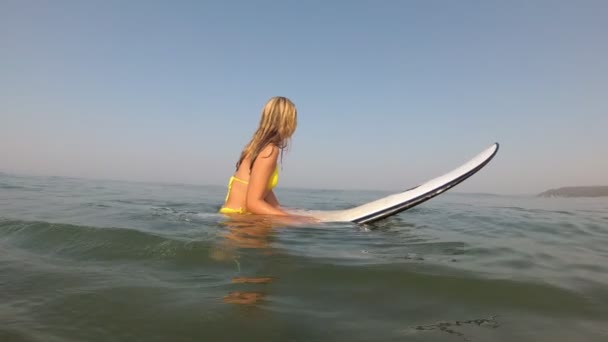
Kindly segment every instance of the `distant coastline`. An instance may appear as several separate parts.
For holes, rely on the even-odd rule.
[[[544,197],[601,197],[608,196],[608,186],[580,186],[576,187],[564,187],[555,189],[551,189],[541,193],[537,196]]]

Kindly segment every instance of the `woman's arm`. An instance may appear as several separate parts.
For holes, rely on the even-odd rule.
[[[272,145],[268,145],[260,152],[252,167],[246,198],[246,206],[248,211],[254,214],[273,215],[278,215],[285,216],[289,214],[281,210],[265,200],[269,194],[268,185],[269,180],[276,167],[279,153],[279,147]]]
[[[271,205],[276,208],[280,208],[280,204],[276,196],[272,190],[269,190],[266,196],[265,200]]]

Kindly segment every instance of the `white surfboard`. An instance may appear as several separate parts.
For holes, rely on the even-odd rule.
[[[391,216],[418,205],[440,194],[462,182],[480,170],[494,157],[498,150],[499,144],[495,143],[461,166],[441,176],[428,181],[420,185],[402,192],[391,195],[350,209],[342,210],[320,211],[310,211],[290,210],[291,213],[312,216],[323,222],[342,222],[371,223]]]

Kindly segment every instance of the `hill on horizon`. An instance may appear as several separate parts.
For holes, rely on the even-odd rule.
[[[541,193],[537,196],[544,197],[599,197],[608,196],[608,186],[573,186],[569,187],[563,187],[555,189],[551,189]]]

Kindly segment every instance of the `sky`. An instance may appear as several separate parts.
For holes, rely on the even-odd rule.
[[[9,173],[193,184],[225,185],[240,153],[257,126],[263,105],[271,96],[288,96],[298,107],[298,128],[283,158],[280,186],[302,188],[403,190],[450,171],[495,142],[502,144],[499,153],[487,167],[458,187],[456,191],[510,194],[534,193],[561,186],[608,185],[608,1],[446,1],[77,1],[0,0],[0,171]]]

